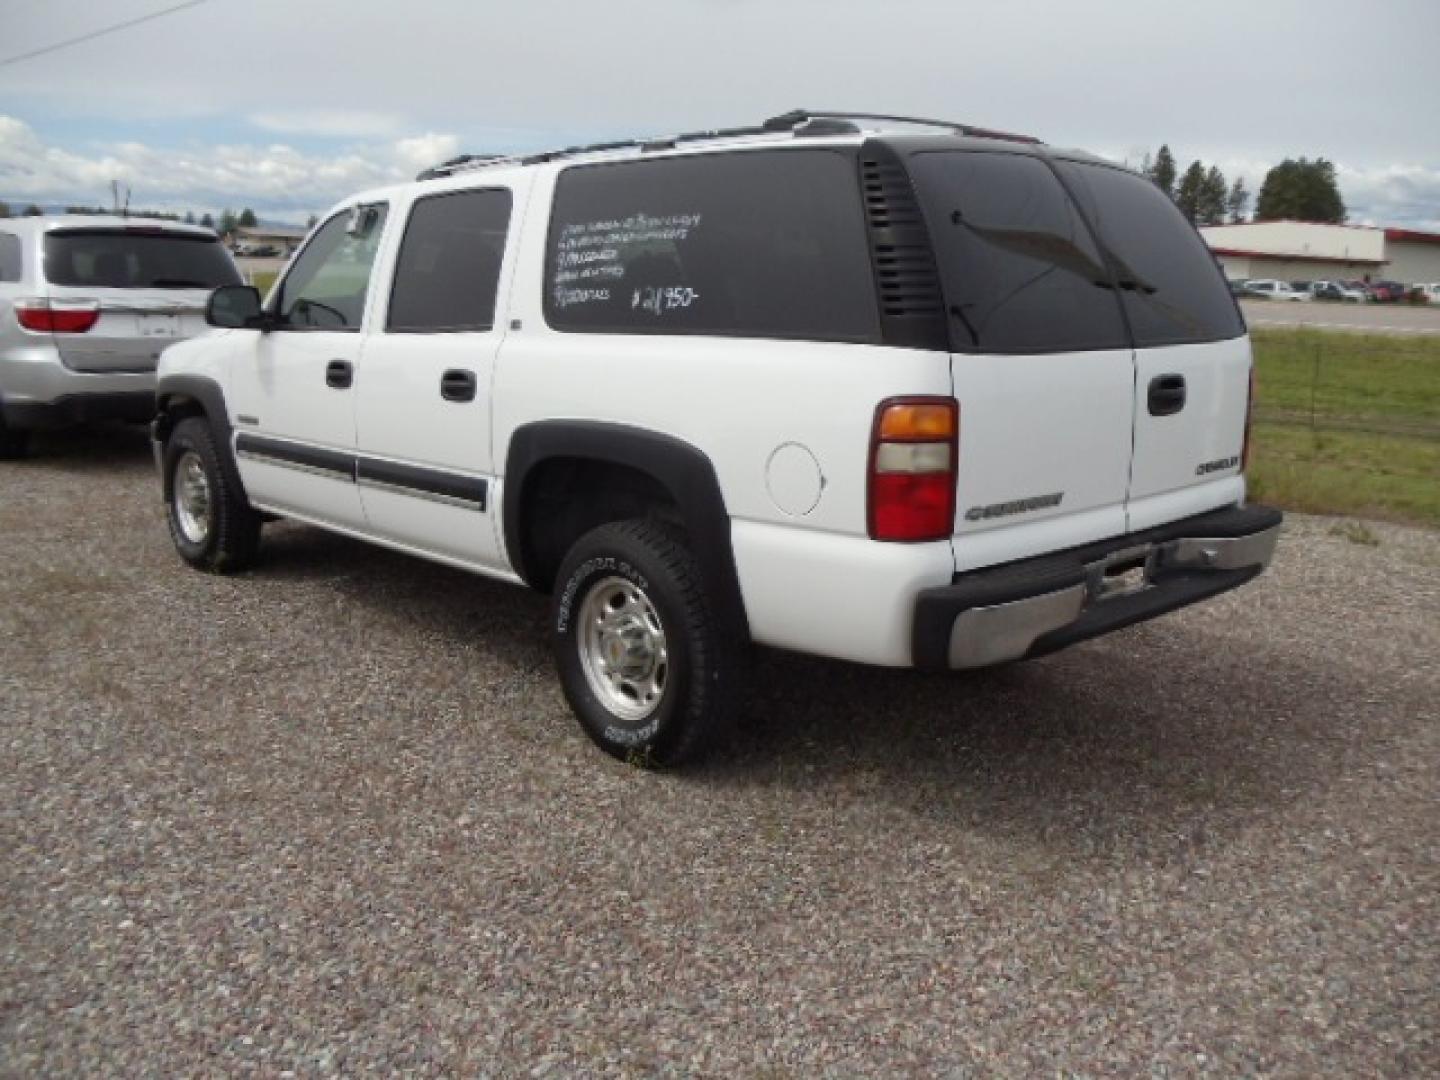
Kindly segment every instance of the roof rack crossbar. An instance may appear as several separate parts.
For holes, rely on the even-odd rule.
[[[967,137],[999,139],[1037,145],[1042,145],[1041,140],[1032,136],[1008,132],[952,121],[892,114],[845,111],[821,111],[802,109],[796,109],[765,121],[765,128],[770,131],[787,130],[811,119],[858,120],[901,123],[948,129]]]
[[[1042,141],[1033,137],[950,121],[890,114],[840,111],[817,111],[797,109],[767,119],[759,125],[700,130],[673,135],[607,141],[527,154],[466,154],[435,165],[418,174],[416,180],[429,180],[471,170],[515,164],[532,165],[580,155],[625,149],[637,149],[643,153],[673,148],[685,143],[780,134],[804,134],[800,127],[814,120],[867,121],[901,123],[946,129],[968,137],[999,139],[1038,145]]]

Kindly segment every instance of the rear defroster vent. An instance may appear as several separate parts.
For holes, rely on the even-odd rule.
[[[885,343],[905,347],[949,349],[942,291],[923,215],[904,165],[887,145],[867,142],[860,154],[860,178]]]

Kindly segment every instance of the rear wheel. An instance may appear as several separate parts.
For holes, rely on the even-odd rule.
[[[167,441],[164,457],[167,516],[171,537],[180,555],[194,567],[227,574],[244,568],[253,562],[258,549],[261,518],[245,501],[237,482],[225,470],[208,421],[198,416],[180,421]]]
[[[737,635],[723,633],[691,553],[679,536],[656,522],[639,519],[604,525],[584,535],[567,554],[558,576],[553,608],[552,636],[558,670],[567,699],[589,738],[612,756],[644,765],[674,765],[698,756],[729,727],[741,685],[744,648]]]
[[[24,457],[29,447],[30,432],[25,430],[17,430],[6,425],[2,415],[0,417],[0,460],[12,460]]]

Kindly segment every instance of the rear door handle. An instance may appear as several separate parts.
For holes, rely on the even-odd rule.
[[[332,388],[341,389],[349,389],[353,384],[353,367],[350,362],[342,360],[332,360],[327,364],[326,373],[326,384]]]
[[[1155,377],[1149,384],[1147,399],[1149,413],[1154,416],[1172,415],[1181,411],[1185,407],[1187,390],[1184,376],[1177,374],[1167,374]]]
[[[473,401],[477,392],[477,381],[474,372],[462,369],[451,369],[444,372],[441,379],[440,392],[443,399],[453,402],[466,402]]]

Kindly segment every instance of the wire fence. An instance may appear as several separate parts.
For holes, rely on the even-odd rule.
[[[1256,330],[1251,334],[1256,364],[1255,418],[1256,464],[1272,484],[1305,489],[1312,504],[1323,496],[1339,505],[1369,506],[1430,520],[1440,505],[1440,337],[1402,337],[1305,330]]]

